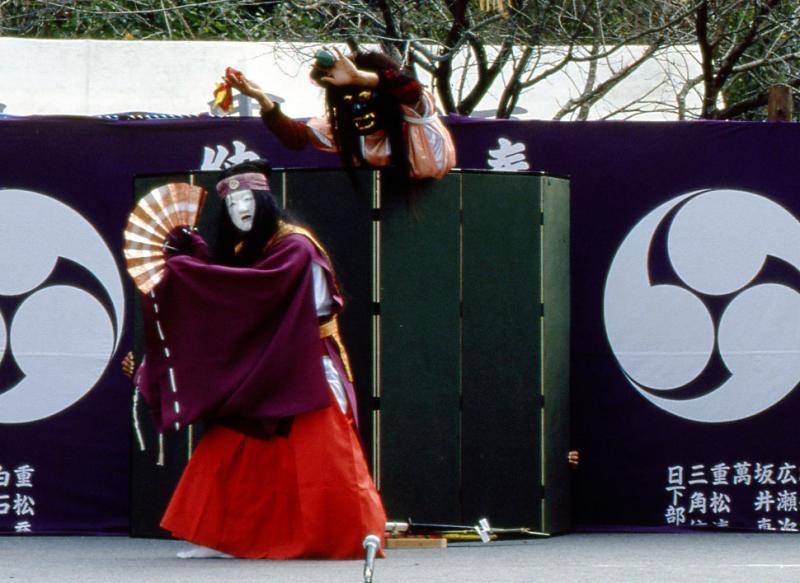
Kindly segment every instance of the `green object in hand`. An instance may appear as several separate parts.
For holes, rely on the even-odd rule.
[[[316,67],[327,68],[333,67],[335,63],[335,59],[334,55],[330,52],[321,48],[315,55]]]

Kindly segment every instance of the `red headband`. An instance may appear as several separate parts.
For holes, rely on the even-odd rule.
[[[270,189],[266,176],[262,174],[253,172],[234,175],[227,177],[217,183],[217,193],[222,200],[230,193],[242,190],[254,190],[269,191]]]

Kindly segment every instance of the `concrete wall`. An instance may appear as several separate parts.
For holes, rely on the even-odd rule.
[[[318,116],[322,110],[320,89],[310,83],[306,72],[317,45],[307,45],[244,42],[51,40],[0,38],[0,103],[5,105],[4,113],[11,115],[57,114],[90,115],[138,111],[174,114],[196,114],[208,112],[215,84],[227,66],[238,68],[274,95],[285,101],[283,110],[294,117]],[[636,119],[676,119],[676,114],[659,104],[674,106],[675,87],[700,71],[692,48],[674,48],[642,66],[628,79],[592,107],[590,118],[627,119],[631,112],[615,112],[629,103],[643,98],[654,103],[635,115]],[[525,92],[514,115],[521,119],[552,119],[560,108],[584,88],[588,65],[574,63]],[[631,47],[601,62],[598,68],[597,81],[601,82],[642,51],[643,47]],[[490,117],[502,92],[500,79],[476,109],[475,117]],[[554,47],[542,53],[540,68],[558,62],[564,50]],[[471,80],[467,77],[463,88],[469,89]],[[700,99],[691,101],[696,106]]]

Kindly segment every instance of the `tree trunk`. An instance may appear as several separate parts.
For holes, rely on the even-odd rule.
[[[792,88],[787,85],[774,85],[769,88],[768,111],[768,121],[793,121],[793,105]]]

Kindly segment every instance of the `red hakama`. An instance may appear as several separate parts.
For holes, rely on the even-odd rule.
[[[363,557],[363,540],[369,533],[383,538],[386,518],[380,498],[369,474],[360,442],[349,414],[345,416],[333,402],[327,409],[296,415],[289,436],[258,439],[221,426],[215,426],[204,436],[185,470],[160,525],[179,538],[239,557],[281,559],[355,559]]]

